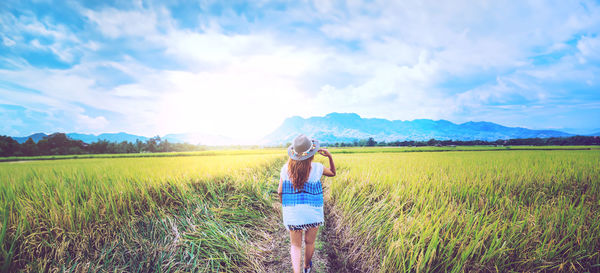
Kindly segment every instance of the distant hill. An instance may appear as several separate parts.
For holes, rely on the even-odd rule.
[[[141,141],[145,141],[149,138],[147,137],[129,134],[122,132],[118,133],[105,133],[98,135],[89,134],[71,133],[65,134],[70,138],[76,140],[80,140],[86,143],[96,142],[99,140],[106,140],[110,142],[118,142],[127,141],[132,143],[139,139]],[[23,137],[11,137],[16,141],[20,143],[25,143],[30,136],[35,143],[49,135],[42,133],[37,133],[29,136]]]
[[[234,140],[224,136],[199,133],[183,133],[179,134],[168,134],[160,138],[163,140],[167,140],[172,143],[182,143],[186,142],[192,144],[221,145],[227,145],[236,144]],[[94,142],[101,140],[106,140],[110,142],[120,142],[125,141],[135,143],[137,139],[143,142],[147,141],[150,137],[141,136],[121,132],[117,133],[105,133],[97,135],[91,134],[71,133],[65,134],[70,138],[76,140],[80,140],[88,144]],[[30,136],[36,143],[48,135],[44,133],[37,133],[32,135],[24,137],[11,137],[19,143],[24,143]]]
[[[600,133],[600,128],[570,128],[564,127],[566,128],[559,128],[553,129],[563,132],[569,133],[574,135],[587,136],[598,136]]]
[[[13,139],[19,143],[23,143],[27,141],[28,138],[32,138],[32,140],[36,143],[43,138],[49,136],[44,133],[36,133],[29,136],[23,137],[12,137]]]
[[[129,134],[122,132],[118,133],[105,133],[97,135],[90,134],[68,133],[67,136],[72,139],[79,140],[84,141],[82,142],[89,143],[96,142],[99,140],[105,140],[111,142],[120,142],[125,141],[135,143],[137,139],[143,142],[148,139],[148,137]]]
[[[438,140],[484,140],[491,141],[501,139],[532,138],[561,137],[573,136],[573,134],[552,130],[534,130],[518,127],[508,127],[490,122],[469,122],[457,124],[444,120],[417,119],[411,121],[391,120],[375,118],[362,118],[354,113],[330,113],[323,117],[311,117],[306,119],[296,116],[286,119],[280,127],[262,139],[262,144],[271,145],[277,145],[292,141],[294,137],[300,133],[309,135],[323,142],[345,142],[372,137],[377,141],[428,140],[434,138]]]

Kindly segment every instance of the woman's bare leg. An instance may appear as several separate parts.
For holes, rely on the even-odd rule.
[[[301,260],[302,238],[302,230],[298,230],[298,231],[291,230],[290,233],[290,238],[291,244],[290,253],[292,262],[293,272],[296,273],[300,273],[301,271]]]
[[[319,226],[316,227],[308,229],[305,233],[305,241],[304,239],[305,244],[304,265],[305,269],[309,267],[309,263],[311,260],[314,253],[315,246],[315,242]]]

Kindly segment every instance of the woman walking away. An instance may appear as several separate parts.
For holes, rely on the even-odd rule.
[[[323,200],[323,191],[320,179],[323,175],[332,177],[336,174],[333,160],[330,152],[326,149],[320,149],[318,140],[312,140],[302,134],[293,139],[293,143],[288,149],[289,161],[281,168],[280,181],[278,191],[282,205],[283,224],[290,233],[291,245],[290,253],[294,273],[300,273],[301,264],[302,234],[304,230],[304,239],[305,247],[303,272],[311,272],[312,266],[311,260],[314,252],[314,244],[319,226],[324,223]],[[314,156],[317,152],[323,156],[328,157],[330,168],[324,167],[321,163],[313,162]]]

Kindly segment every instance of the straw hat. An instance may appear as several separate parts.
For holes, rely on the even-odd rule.
[[[292,144],[288,148],[288,154],[292,160],[296,160],[300,160],[299,161],[307,159],[314,155],[319,149],[320,146],[318,141],[313,139],[312,140],[303,134],[300,134],[294,139]]]

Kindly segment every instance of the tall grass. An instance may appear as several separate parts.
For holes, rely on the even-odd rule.
[[[589,151],[496,151],[480,152],[339,154],[334,156],[339,169],[337,177],[328,183],[326,197],[331,207],[332,224],[344,248],[347,261],[359,265],[366,272],[440,272],[491,271],[495,272],[559,270],[572,271],[600,271],[600,150]]]
[[[348,262],[367,272],[559,271],[600,271],[600,184],[600,151],[484,151],[399,153],[381,148],[362,149],[352,148],[334,153],[339,175],[325,181],[327,203],[330,207],[329,223],[342,242]],[[285,157],[281,150],[223,152],[193,156],[125,158],[102,158],[0,163],[0,271],[51,272],[260,272],[263,243],[268,241],[268,219],[279,219],[272,208],[270,191],[276,187],[279,170]]]
[[[271,206],[269,193],[281,161],[281,154],[260,152],[255,154],[221,155],[190,157],[96,159],[0,163],[0,214],[2,218],[0,230],[0,244],[2,248],[1,267],[3,271],[23,270],[33,272],[61,270],[83,272],[94,271],[168,272],[179,270],[200,272],[233,271],[243,272],[258,266],[249,253],[253,253],[251,238],[261,235],[256,232],[270,213]]]

